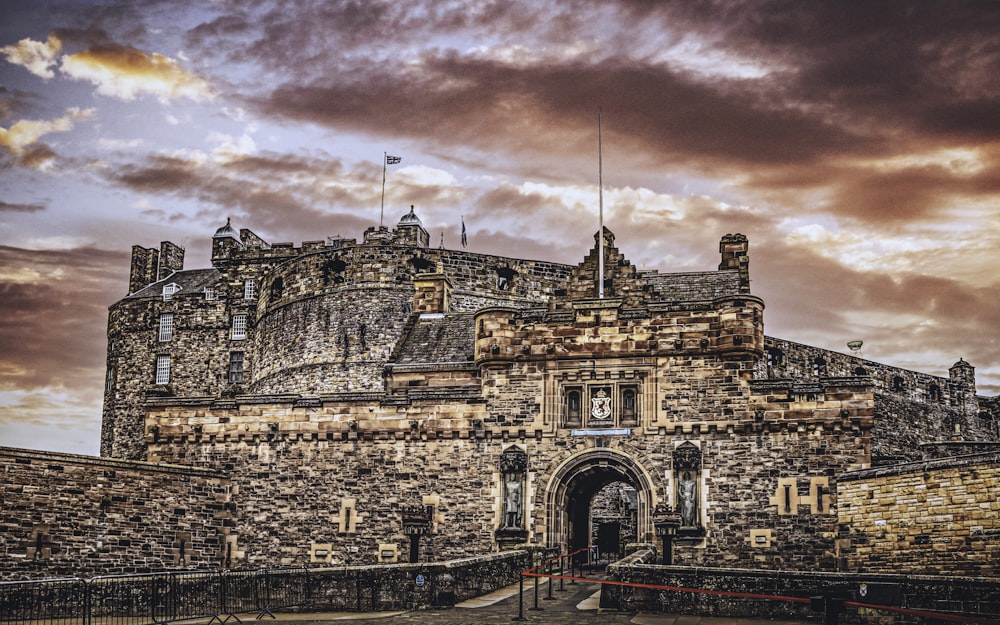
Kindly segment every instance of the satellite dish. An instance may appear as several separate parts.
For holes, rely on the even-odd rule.
[[[857,354],[861,349],[863,345],[863,341],[859,340],[852,340],[847,343],[848,348],[853,352],[851,353]]]

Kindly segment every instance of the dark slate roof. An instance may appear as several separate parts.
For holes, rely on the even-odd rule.
[[[205,269],[178,271],[159,281],[150,284],[127,296],[126,299],[132,299],[152,297],[162,297],[162,286],[172,283],[177,283],[181,288],[173,297],[179,297],[190,294],[203,295],[204,288],[215,285],[219,282],[221,275],[217,269]]]
[[[425,315],[418,319],[400,347],[395,363],[401,365],[455,363],[468,363],[474,360],[475,325],[474,313],[449,313],[442,315]]]
[[[649,295],[650,301],[671,302],[705,301],[729,295],[740,294],[739,275],[738,270],[720,270],[707,272],[658,274],[643,274],[644,281],[652,287]]]

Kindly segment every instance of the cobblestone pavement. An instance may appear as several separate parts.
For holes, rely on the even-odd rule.
[[[640,614],[603,610],[599,610],[598,599],[601,585],[594,583],[564,585],[565,591],[553,591],[553,600],[546,600],[546,587],[542,584],[538,604],[543,610],[533,611],[534,591],[532,586],[526,585],[524,595],[524,615],[526,624],[586,625],[804,625],[805,622],[702,617],[656,614]],[[449,609],[435,609],[401,612],[368,613],[290,614],[279,614],[274,621],[266,617],[261,622],[279,622],[284,624],[315,625],[326,623],[342,622],[346,625],[468,625],[513,624],[518,614],[517,586],[465,602]],[[246,623],[253,622],[253,615],[242,619]]]

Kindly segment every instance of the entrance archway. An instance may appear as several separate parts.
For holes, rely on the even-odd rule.
[[[611,449],[602,448],[584,451],[566,460],[556,469],[548,483],[546,502],[547,522],[546,545],[571,551],[592,545],[593,529],[590,522],[591,506],[594,496],[606,486],[618,482],[626,484],[635,490],[636,539],[645,542],[651,542],[653,538],[651,511],[656,505],[653,482],[648,473],[635,461],[625,454]]]

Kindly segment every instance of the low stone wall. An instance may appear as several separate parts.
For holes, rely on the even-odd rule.
[[[299,609],[303,611],[355,610],[362,611],[406,610],[434,607],[450,607],[461,601],[493,592],[516,582],[520,572],[530,567],[531,557],[527,551],[507,552],[435,563],[422,563],[312,569],[308,569],[309,591],[307,599]]]
[[[86,456],[0,447],[0,580],[12,580],[138,573],[168,570],[224,567],[239,555],[233,526],[236,511],[230,499],[230,478],[216,470],[97,458]]]
[[[1000,617],[1000,578],[945,576],[892,575],[780,571],[662,566],[655,565],[656,552],[646,548],[609,567],[607,579],[626,583],[709,590],[701,593],[607,585],[602,586],[601,606],[623,610],[705,616],[813,620],[821,616],[810,609],[810,603],[792,601],[787,598],[803,599],[828,594],[857,602],[927,611],[964,614],[993,619]],[[916,617],[849,606],[841,618],[842,623],[868,623],[892,615],[894,623],[923,622]],[[782,600],[741,597],[740,594],[763,595],[786,598]]]

